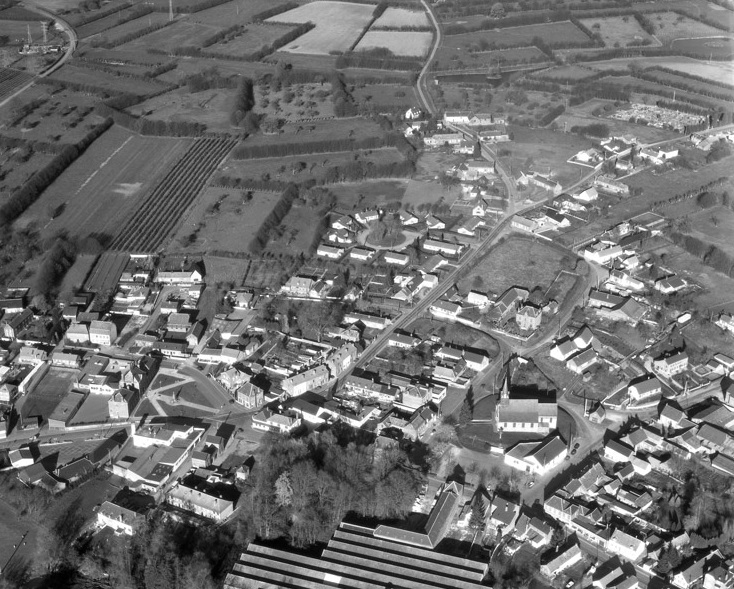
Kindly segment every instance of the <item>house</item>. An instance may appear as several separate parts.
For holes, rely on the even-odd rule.
[[[20,333],[32,323],[34,317],[31,308],[27,308],[19,312],[12,315],[2,320],[3,337],[7,339],[16,339]]]
[[[257,409],[263,406],[264,402],[264,390],[251,382],[248,382],[236,390],[235,401],[247,409]]]
[[[685,280],[677,276],[673,276],[661,279],[655,282],[654,289],[664,294],[674,294],[686,288],[687,284]]]
[[[526,186],[533,185],[543,190],[549,191],[555,196],[559,196],[563,191],[562,186],[557,182],[553,180],[548,176],[535,172],[528,174],[521,172],[516,184]]]
[[[616,440],[609,440],[604,447],[604,457],[608,460],[614,463],[628,463],[634,455],[634,449],[626,444]]]
[[[400,210],[398,214],[400,221],[403,226],[409,226],[417,224],[419,221],[418,217],[409,212],[404,210]]]
[[[0,384],[0,403],[8,404],[8,405],[12,404],[16,397],[18,393],[18,387],[15,385],[7,383]],[[5,424],[1,424],[0,429],[5,428]]]
[[[291,412],[281,414],[273,411],[270,409],[266,408],[261,411],[252,417],[252,427],[264,431],[270,431],[280,433],[290,433],[299,427],[302,422],[301,418]]]
[[[525,300],[529,293],[527,290],[517,287],[511,287],[498,298],[490,312],[488,318],[493,321],[500,322],[507,320],[511,314],[516,312],[517,306]]]
[[[425,219],[425,223],[429,229],[438,230],[447,228],[445,222],[431,214],[429,214]]]
[[[490,531],[502,536],[506,535],[512,531],[519,516],[520,506],[495,494],[490,507],[490,513],[488,523],[488,527]]]
[[[342,345],[327,357],[326,364],[332,377],[338,377],[352,365],[356,360],[359,354],[357,347],[352,343],[347,343]]]
[[[15,360],[16,364],[27,365],[33,365],[33,366],[44,363],[47,359],[47,355],[46,351],[30,346],[23,346]]]
[[[350,252],[350,259],[353,259],[361,261],[368,261],[374,256],[376,252],[372,249],[359,247],[354,247]]]
[[[661,427],[674,430],[679,430],[688,429],[694,426],[694,422],[688,419],[684,411],[667,402],[659,414],[658,421]]]
[[[556,228],[564,228],[570,226],[570,222],[568,218],[564,215],[554,209],[546,208],[543,212],[545,222],[549,225],[551,225]]]
[[[464,360],[468,369],[479,372],[489,366],[489,357],[483,353],[472,352],[467,350],[464,353]]]
[[[581,374],[594,364],[598,362],[599,358],[595,350],[593,349],[588,349],[572,357],[567,361],[566,366],[568,369],[577,374]]]
[[[495,419],[498,429],[504,432],[517,432],[546,434],[555,429],[557,425],[558,406],[555,399],[547,399],[541,397],[528,399],[514,398],[502,398],[497,405]]]
[[[515,319],[520,329],[524,331],[535,331],[540,327],[542,319],[542,310],[531,305],[525,305],[516,311]]]
[[[107,346],[111,346],[117,338],[117,329],[114,323],[107,321],[92,321],[89,328],[90,343]]]
[[[421,109],[417,107],[411,107],[405,112],[404,117],[407,120],[414,120],[422,118],[423,113]]]
[[[722,329],[729,332],[730,334],[734,334],[734,316],[722,313],[719,316],[715,322],[716,325]]]
[[[675,375],[680,374],[688,370],[688,366],[689,360],[686,352],[680,352],[669,356],[654,360],[653,363],[653,369],[658,373],[665,377],[670,378]]]
[[[603,243],[597,243],[583,251],[583,257],[587,260],[602,265],[606,264],[617,258],[618,258],[624,254],[624,250],[621,246],[617,245],[608,246]]]
[[[317,256],[322,257],[329,259],[337,260],[342,258],[346,250],[341,247],[324,244],[320,244],[318,247],[316,252]]]
[[[401,266],[406,266],[410,261],[410,255],[406,254],[394,252],[386,252],[384,256],[384,260],[386,264]]]
[[[562,550],[558,547],[556,549],[546,552],[543,556],[541,560],[540,572],[547,578],[551,579],[562,573],[565,570],[573,566],[582,560],[583,554],[578,544],[574,544],[569,548]]]
[[[480,218],[476,217],[472,217],[461,224],[457,230],[458,233],[472,237],[476,236],[476,231],[480,228],[485,227],[486,223]]]
[[[462,307],[460,304],[447,301],[439,300],[432,304],[429,309],[432,314],[440,317],[451,318],[456,318],[462,312]]]
[[[415,337],[407,334],[399,333],[392,333],[388,339],[387,345],[401,349],[411,349],[419,345],[421,342],[420,338]]]
[[[76,354],[61,352],[54,352],[51,357],[51,362],[53,366],[69,368],[79,368],[81,364],[81,358]]]
[[[426,239],[423,244],[423,250],[430,252],[436,252],[451,256],[459,256],[462,252],[464,248],[464,244],[453,243],[435,239]]]
[[[548,524],[535,516],[531,517],[523,512],[518,519],[512,536],[519,541],[528,544],[537,550],[550,543],[553,533],[553,528]]]
[[[448,145],[460,145],[464,140],[464,136],[459,133],[437,133],[432,136],[423,138],[425,147],[440,147]]]
[[[443,118],[443,122],[446,124],[467,125],[470,123],[471,113],[467,112],[459,111],[445,111]]]
[[[98,528],[108,527],[117,533],[121,533],[130,536],[134,535],[136,531],[145,520],[148,512],[155,506],[155,500],[150,496],[126,490],[120,492],[110,501],[104,501],[97,511],[96,524]]]
[[[204,483],[176,483],[166,494],[166,502],[170,505],[195,514],[218,523],[222,522],[231,516],[234,511],[235,503],[234,499],[221,496],[217,486]]]
[[[308,297],[316,281],[310,277],[300,276],[294,276],[289,278],[285,285],[281,288],[281,292],[294,296]]]
[[[475,306],[479,308],[484,308],[488,306],[490,302],[490,300],[487,294],[471,290],[467,295],[466,299],[466,303],[471,306]]]
[[[612,533],[607,544],[607,551],[631,562],[635,562],[639,560],[647,554],[646,542],[618,529]]]
[[[662,390],[662,385],[658,378],[653,376],[641,381],[628,385],[628,394],[631,401],[637,403],[655,396],[661,394]]]
[[[108,402],[108,415],[111,420],[127,420],[132,415],[139,400],[139,392],[127,389],[119,389],[112,394]]]
[[[563,462],[569,449],[559,436],[553,436],[541,442],[520,442],[505,452],[504,460],[505,464],[521,471],[542,476]]]
[[[573,340],[567,339],[563,339],[557,341],[550,350],[549,354],[551,358],[561,361],[565,361],[577,353],[579,349]]]
[[[326,384],[329,380],[329,369],[324,365],[320,365],[301,373],[290,377],[283,380],[281,384],[284,391],[290,396],[297,396]]]
[[[539,227],[537,221],[530,219],[524,217],[519,215],[514,215],[511,222],[511,227],[518,230],[532,233],[536,231]]]
[[[155,280],[156,282],[165,284],[186,285],[201,284],[204,278],[203,273],[199,268],[193,267],[191,269],[179,271],[158,271]]]
[[[613,195],[630,196],[630,190],[629,186],[616,180],[610,176],[600,175],[594,181],[594,186],[599,190]]]
[[[573,198],[582,202],[589,203],[594,201],[598,199],[598,193],[595,187],[591,186],[593,187],[588,188],[577,194],[573,195]]]

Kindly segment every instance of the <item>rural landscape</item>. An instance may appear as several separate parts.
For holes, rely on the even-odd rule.
[[[0,589],[308,589],[464,589],[734,589],[734,4],[731,0],[382,0],[0,0]]]

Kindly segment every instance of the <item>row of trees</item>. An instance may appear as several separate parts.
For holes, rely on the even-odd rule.
[[[127,43],[161,29],[171,24],[171,21],[165,21],[165,22],[153,24],[147,27],[133,31],[127,34],[108,41],[104,37],[94,38],[91,42],[92,47],[102,47],[106,49],[110,49]]]
[[[347,89],[345,81],[338,72],[333,72],[331,78],[332,98],[335,117],[348,117],[355,116],[359,113],[357,106],[354,102],[353,98]]]
[[[254,88],[253,80],[246,77],[241,79],[235,95],[234,102],[230,116],[231,125],[243,127],[250,132],[257,129],[258,125],[258,116],[252,111],[255,105]]]
[[[203,135],[206,131],[206,124],[190,121],[175,121],[153,120],[142,117],[138,117],[114,108],[104,103],[98,103],[95,108],[98,114],[107,117],[113,122],[142,135],[155,136],[182,137],[194,137]]]
[[[240,145],[232,153],[232,158],[239,160],[247,159],[280,157],[309,154],[375,149],[385,147],[396,147],[406,141],[402,134],[398,132],[392,132],[382,136],[368,137],[362,139],[344,138],[337,138],[299,143],[282,143],[266,145]]]
[[[104,122],[94,127],[84,138],[74,145],[68,145],[43,168],[34,173],[20,188],[16,190],[0,208],[0,226],[7,226],[25,211],[52,182],[72,163],[100,136],[113,125],[112,119],[107,118]]]
[[[290,210],[294,202],[299,197],[299,192],[298,187],[294,184],[290,184],[285,190],[276,204],[270,213],[263,221],[257,232],[250,242],[249,251],[253,254],[259,254],[264,250],[271,236],[271,234],[280,224]]]
[[[690,235],[685,235],[674,231],[671,235],[671,239],[675,244],[684,249],[692,255],[700,259],[703,263],[728,276],[734,278],[734,258],[717,246],[707,243],[702,240]]]
[[[39,293],[48,296],[59,285],[61,280],[75,261],[77,252],[76,244],[71,240],[64,236],[60,236],[55,239],[44,260],[36,273],[35,286],[35,290]]]
[[[338,55],[334,66],[338,69],[351,68],[363,68],[418,72],[422,66],[420,60],[406,57],[398,57],[388,50],[380,48],[368,51],[349,52]]]

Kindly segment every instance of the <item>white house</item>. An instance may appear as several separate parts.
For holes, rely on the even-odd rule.
[[[508,466],[525,472],[532,473],[542,476],[563,462],[568,452],[566,444],[557,435],[540,442],[522,442],[505,452],[504,461]]]
[[[683,352],[679,352],[679,353],[666,357],[654,360],[653,365],[654,370],[660,374],[668,378],[686,371],[688,368],[689,359],[687,353]]]
[[[659,394],[662,392],[662,383],[655,377],[651,377],[647,379],[628,386],[628,392],[630,399],[636,402],[639,402]]]
[[[107,321],[92,321],[89,330],[89,336],[91,343],[101,345],[110,346],[117,338],[117,329],[114,323]]]
[[[587,203],[592,202],[598,199],[598,193],[595,187],[590,187],[580,193],[573,195],[573,198],[582,202],[586,202]]]
[[[430,311],[433,315],[450,318],[456,318],[462,312],[462,306],[459,304],[447,301],[440,300],[433,303],[430,307]]]
[[[345,249],[340,247],[323,244],[319,245],[316,253],[320,257],[337,260],[341,258],[345,254]]]
[[[620,557],[632,562],[636,562],[648,553],[645,542],[618,529],[612,533],[607,545],[607,551]]]
[[[387,264],[400,266],[404,266],[408,264],[410,260],[410,255],[406,254],[394,252],[387,252],[384,256],[384,260]]]

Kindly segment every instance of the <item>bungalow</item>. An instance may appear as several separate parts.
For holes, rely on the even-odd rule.
[[[392,319],[390,317],[386,317],[357,312],[350,312],[345,315],[343,320],[345,324],[350,325],[356,323],[362,323],[365,327],[382,330],[392,323]]]
[[[386,252],[384,256],[384,260],[386,264],[401,266],[404,266],[408,264],[410,260],[410,255],[406,254],[394,252]]]
[[[634,455],[634,449],[626,444],[623,443],[616,440],[609,440],[604,447],[604,457],[608,460],[614,463],[628,463]]]
[[[411,107],[405,112],[404,117],[407,120],[413,120],[418,119],[422,117],[423,113],[421,109],[417,107]]]
[[[345,248],[324,244],[320,244],[317,249],[317,256],[336,260],[341,259],[345,252]]]
[[[671,159],[677,157],[679,153],[679,149],[665,149],[659,148],[655,151],[649,148],[643,148],[639,153],[640,158],[650,162],[655,165],[660,165]]]
[[[443,118],[444,123],[449,124],[462,124],[466,125],[469,124],[470,120],[471,113],[462,111],[445,111]]]
[[[593,333],[587,326],[583,326],[576,334],[573,339],[574,343],[579,350],[582,350],[589,347],[593,342],[594,337]]]
[[[464,136],[459,133],[438,133],[428,137],[424,137],[424,144],[428,147],[439,147],[447,145],[459,145],[464,140]]]
[[[418,338],[407,334],[397,333],[392,333],[388,339],[387,345],[401,349],[411,349],[419,345],[422,341]]]
[[[573,372],[577,374],[581,374],[587,370],[590,367],[598,362],[598,355],[594,349],[588,349],[570,358],[567,362],[566,367]]]
[[[478,229],[487,225],[481,218],[473,217],[463,223],[457,230],[457,232],[463,235],[474,237]]]
[[[670,356],[654,360],[653,365],[653,369],[664,377],[670,378],[675,375],[685,372],[688,368],[689,359],[686,352],[680,352]]]
[[[367,248],[355,247],[350,252],[350,258],[362,261],[368,261],[376,254],[375,250]]]
[[[445,222],[431,214],[429,214],[425,219],[425,223],[429,229],[438,230],[447,228]]]
[[[482,353],[473,352],[469,351],[464,351],[464,360],[466,363],[467,368],[476,372],[479,372],[489,366],[489,357]]]
[[[490,300],[487,294],[476,291],[470,291],[467,295],[466,299],[466,303],[471,306],[475,306],[480,308],[484,308],[488,306],[490,302]]]
[[[363,211],[356,213],[354,217],[356,221],[365,226],[367,226],[371,223],[379,220],[380,216],[380,211],[375,209],[368,209]]]
[[[398,212],[400,220],[402,225],[407,226],[414,225],[418,223],[419,221],[418,217],[407,211],[403,210]]]
[[[198,268],[193,268],[189,270],[179,271],[158,271],[155,281],[159,283],[168,284],[176,284],[180,285],[191,284],[199,284],[203,282],[203,274]]]
[[[551,225],[556,228],[564,228],[570,226],[570,222],[568,218],[559,212],[553,209],[547,208],[543,212],[547,224]]]
[[[624,254],[623,248],[619,245],[607,246],[601,243],[597,243],[592,246],[584,250],[583,255],[585,259],[598,264],[603,265],[608,263]]]
[[[327,232],[326,237],[327,241],[338,244],[342,245],[347,244],[352,244],[355,239],[355,234],[343,229],[332,229]]]
[[[423,244],[423,250],[431,252],[437,252],[451,256],[459,256],[464,248],[463,244],[454,243],[433,239],[426,239]]]
[[[677,276],[673,276],[656,281],[654,287],[655,289],[663,294],[674,294],[686,288],[687,284],[685,280]]]
[[[348,215],[344,215],[340,217],[335,221],[331,223],[331,227],[336,230],[347,231],[352,232],[356,230],[356,224],[353,218]]]
[[[551,358],[561,361],[565,361],[578,352],[579,349],[573,340],[565,339],[556,342],[550,350],[549,354]]]
[[[496,125],[493,129],[482,130],[478,133],[479,141],[482,143],[494,143],[510,141],[510,136],[505,125]]]
[[[447,301],[439,300],[432,304],[429,309],[432,314],[440,317],[451,318],[456,318],[462,312],[462,307],[460,304]]]

